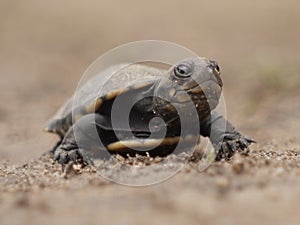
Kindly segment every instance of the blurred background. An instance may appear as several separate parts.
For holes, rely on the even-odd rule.
[[[256,224],[299,224],[299,200],[300,100],[300,0],[191,0],[180,1],[140,0],[50,0],[0,0],[0,177],[0,224],[154,224],[201,224]],[[95,59],[109,50],[122,44],[145,39],[154,39],[174,42],[190,49],[199,55],[214,59],[219,62],[224,83],[224,93],[228,117],[239,130],[259,142],[251,146],[252,154],[248,157],[235,156],[232,161],[215,163],[204,173],[198,172],[198,164],[192,163],[174,177],[160,184],[141,188],[127,187],[110,183],[88,168],[81,174],[66,179],[59,166],[46,162],[31,161],[52,147],[58,139],[54,134],[47,134],[42,131],[48,120],[73,93],[84,71]]]
[[[175,42],[188,48],[200,55],[217,60],[220,64],[225,87],[224,91],[229,119],[245,133],[262,143],[277,142],[299,142],[296,137],[299,133],[300,59],[300,3],[296,0],[251,0],[231,0],[197,1],[193,0],[177,1],[162,1],[118,0],[110,1],[89,0],[85,1],[69,0],[62,1],[54,0],[50,1],[30,0],[25,1],[9,0],[0,0],[0,139],[1,143],[0,152],[1,159],[9,159],[14,161],[25,160],[38,156],[52,146],[57,138],[50,134],[44,134],[42,130],[48,119],[67,98],[72,95],[80,78],[85,70],[98,56],[119,45],[138,40],[153,39]]]

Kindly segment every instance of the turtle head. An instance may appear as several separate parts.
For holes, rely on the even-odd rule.
[[[223,83],[220,74],[220,69],[216,61],[198,57],[199,58],[191,58],[183,60],[171,67],[171,68],[168,72],[167,79],[163,79],[157,87],[158,96],[161,96],[161,98],[167,99],[170,104],[183,105],[188,102],[192,101],[195,105],[199,114],[206,115],[218,105],[222,90]]]

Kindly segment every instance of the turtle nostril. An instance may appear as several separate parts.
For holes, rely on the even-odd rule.
[[[219,64],[216,64],[215,69],[218,73],[220,73],[220,69],[218,65]]]
[[[220,68],[217,61],[213,60],[208,61],[210,62],[210,66],[213,70],[219,74],[220,74]]]

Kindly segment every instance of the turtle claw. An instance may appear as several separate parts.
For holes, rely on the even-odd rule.
[[[244,138],[247,142],[251,144],[252,143],[258,143],[256,141],[250,138],[246,137],[244,137]]]
[[[55,152],[54,158],[52,164],[54,164],[57,162],[62,165],[62,169],[64,170],[65,166],[71,163],[75,165],[79,165],[82,167],[84,167],[88,165],[94,165],[90,158],[89,158],[87,154],[82,153],[79,149],[67,150],[60,148]]]
[[[241,135],[236,135],[235,137],[232,135],[228,135],[230,136],[225,136],[222,142],[219,143],[214,145],[216,150],[216,160],[218,161],[224,158],[228,160],[229,159],[233,156],[236,151],[240,151],[240,152],[244,153],[248,152],[245,150],[247,150],[251,143],[256,143],[256,141],[252,139],[245,137]]]

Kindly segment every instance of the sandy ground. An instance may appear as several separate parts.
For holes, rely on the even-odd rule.
[[[300,101],[299,51],[300,28],[299,1],[294,0],[282,1],[234,1],[187,1],[183,2],[165,1],[124,1],[104,2],[89,0],[84,3],[72,1],[11,1],[1,0],[0,5],[0,90],[0,224],[188,224],[299,224],[300,192]],[[59,165],[51,165],[51,159],[38,160],[39,156],[56,143],[58,137],[41,132],[47,120],[74,91],[83,72],[93,60],[106,51],[120,44],[141,39],[162,39],[184,45],[200,55],[217,59],[221,65],[228,117],[239,130],[258,141],[256,145],[251,146],[249,157],[235,155],[231,161],[214,163],[204,173],[198,170],[199,162],[191,162],[173,177],[162,183],[145,187],[131,187],[115,184],[104,179],[93,168],[87,167],[77,174],[73,173],[63,174]],[[118,173],[112,166],[111,171]]]

